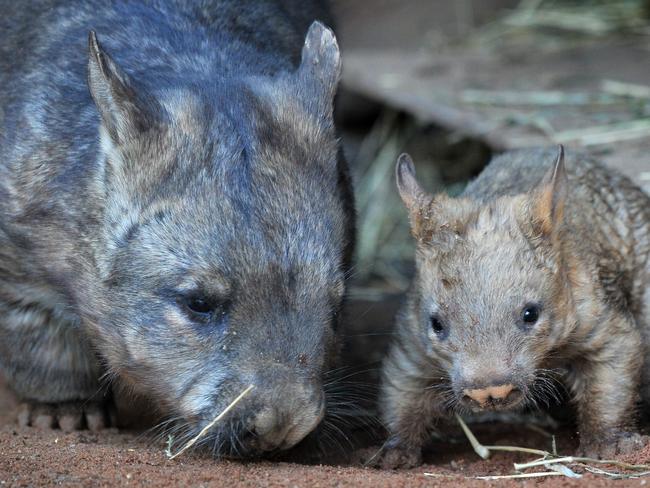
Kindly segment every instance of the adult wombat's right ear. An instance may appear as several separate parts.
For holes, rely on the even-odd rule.
[[[311,102],[318,100],[325,102],[321,109],[331,110],[332,103],[341,73],[341,62],[338,44],[334,32],[319,21],[314,21],[307,32],[302,51],[301,63],[298,72],[302,82],[316,92],[317,98],[313,99],[313,93],[308,93]]]
[[[91,30],[89,38],[88,83],[91,95],[100,113],[104,127],[115,144],[121,144],[126,140],[148,129],[153,125],[154,119],[153,102],[144,94],[137,91],[129,78],[102,48],[97,39],[95,32]]]

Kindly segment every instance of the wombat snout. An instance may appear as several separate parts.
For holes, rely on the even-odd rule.
[[[262,452],[289,449],[298,443],[320,423],[325,414],[325,398],[321,386],[311,381],[296,377],[290,377],[284,369],[270,369],[265,373],[256,375],[255,387],[251,395],[251,403],[248,407],[243,406],[244,411],[239,415],[245,415],[248,420],[243,428],[248,434],[244,442],[251,450]]]
[[[468,406],[474,409],[478,408],[483,409],[498,409],[509,408],[519,403],[523,396],[521,390],[511,383],[501,384],[488,386],[477,388],[464,388],[462,391],[462,401]]]
[[[288,449],[300,441],[320,423],[324,414],[324,402],[317,406],[296,404],[294,408],[267,406],[254,417],[250,430],[254,437],[252,441],[253,446],[262,451],[272,451],[278,449]]]

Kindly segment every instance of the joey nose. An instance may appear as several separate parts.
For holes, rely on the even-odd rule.
[[[504,384],[502,385],[493,386],[477,389],[464,389],[463,394],[478,403],[482,408],[491,403],[495,404],[507,403],[514,392],[515,388],[513,384]]]

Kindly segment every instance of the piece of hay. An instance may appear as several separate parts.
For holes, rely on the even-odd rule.
[[[255,387],[251,384],[243,391],[217,416],[209,423],[193,438],[175,454],[171,455],[171,443],[165,451],[170,460],[175,458],[191,447],[213,427],[217,423],[239,402]]]
[[[554,142],[559,143],[563,143],[576,142],[585,146],[605,144],[634,139],[650,136],[650,118],[639,119],[604,125],[562,131],[556,133],[553,137]]]
[[[487,480],[489,481],[494,480],[510,479],[533,478],[540,477],[559,476],[563,476],[565,475],[556,471],[546,471],[548,472],[543,472],[525,473],[509,475],[500,475],[480,476],[476,476],[472,479]]]
[[[476,453],[483,459],[488,459],[490,456],[490,451],[483,446],[477,439],[466,424],[458,414],[456,414],[456,418]]]
[[[622,82],[615,80],[603,80],[601,83],[601,89],[602,91],[613,95],[641,99],[650,99],[650,86]]]
[[[592,473],[604,475],[618,479],[632,479],[644,476],[650,475],[650,465],[640,464],[632,464],[615,460],[607,460],[574,456],[559,456],[556,451],[554,437],[553,441],[553,453],[544,450],[513,446],[485,446],[480,443],[460,416],[456,415],[457,420],[462,428],[476,453],[483,459],[488,459],[492,451],[500,451],[519,452],[539,455],[540,459],[525,463],[514,463],[515,472],[531,468],[543,466],[553,471],[548,472],[524,473],[509,475],[474,477],[474,479],[492,480],[503,479],[526,478],[542,476],[553,476],[560,475],[573,478],[578,478],[582,476],[571,469],[566,465],[579,466]],[[605,471],[588,464],[612,465],[630,471],[637,471],[630,473]]]

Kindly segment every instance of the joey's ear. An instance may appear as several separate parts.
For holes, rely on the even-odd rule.
[[[319,21],[314,21],[307,32],[302,51],[301,63],[298,72],[301,82],[316,93],[307,93],[310,97],[316,94],[317,100],[321,100],[323,104],[320,108],[330,110],[341,72],[341,62],[338,44],[334,32]]]
[[[542,179],[537,189],[533,195],[532,216],[533,224],[538,232],[542,235],[547,236],[552,234],[554,228],[561,223],[563,215],[564,206],[568,190],[568,181],[564,163],[564,149],[562,145],[558,145],[558,153],[555,162]]]
[[[397,188],[400,196],[408,211],[411,225],[411,230],[414,237],[421,242],[430,240],[432,234],[434,230],[434,222],[432,222],[432,210],[433,197],[425,192],[419,184],[416,178],[415,168],[411,158],[408,154],[403,153],[398,158],[395,171]]]
[[[88,85],[92,97],[100,113],[104,127],[115,144],[120,144],[138,134],[146,131],[155,124],[156,104],[143,93],[137,93],[132,81],[128,77],[101,47],[94,31],[90,31],[89,36]]]
[[[414,164],[411,157],[407,154],[403,153],[398,158],[396,166],[396,182],[399,194],[406,207],[410,212],[431,202],[432,197],[423,190],[416,179],[416,174]]]
[[[414,165],[410,156],[405,153],[399,156],[396,166],[396,183],[400,196],[408,211],[413,236],[422,244],[432,249],[442,251],[453,246],[456,242],[465,232],[467,225],[471,223],[475,213],[473,205],[469,200],[460,198],[454,200],[443,194],[434,196],[422,189],[416,178]]]

